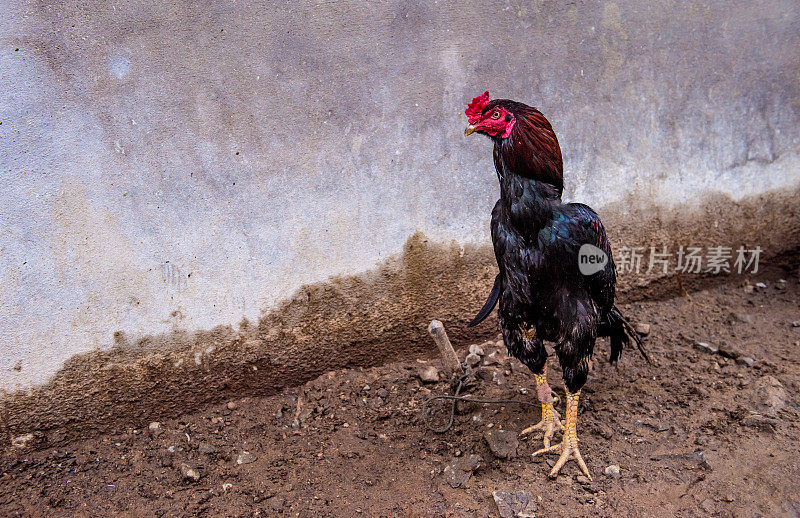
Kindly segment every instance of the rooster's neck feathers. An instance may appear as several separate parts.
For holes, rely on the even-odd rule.
[[[561,151],[557,138],[548,120],[536,109],[521,103],[507,100],[497,100],[489,103],[487,110],[496,105],[502,105],[516,117],[516,123],[509,137],[504,139],[495,138],[495,164],[499,175],[513,174],[553,186],[559,198],[563,190],[563,167]]]

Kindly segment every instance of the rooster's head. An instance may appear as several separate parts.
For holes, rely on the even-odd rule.
[[[491,137],[508,138],[516,122],[516,118],[500,101],[489,101],[489,93],[488,91],[474,98],[465,111],[469,122],[465,130],[465,136],[475,132],[483,133]]]

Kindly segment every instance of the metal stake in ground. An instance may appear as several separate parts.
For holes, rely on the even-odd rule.
[[[460,362],[448,338],[443,325],[439,320],[432,320],[428,327],[428,331],[435,342],[443,360],[445,373],[448,379],[453,379],[454,377],[459,377],[463,374]]]

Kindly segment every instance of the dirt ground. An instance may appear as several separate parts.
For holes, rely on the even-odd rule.
[[[54,449],[33,452],[9,451],[0,456],[0,516],[499,516],[493,492],[516,492],[527,512],[542,516],[800,516],[800,293],[795,265],[791,271],[773,266],[750,278],[752,288],[744,288],[741,277],[685,297],[623,305],[622,309],[637,322],[651,324],[646,346],[654,363],[650,366],[630,350],[616,368],[607,363],[608,344],[598,342],[592,374],[583,392],[578,426],[582,451],[594,480],[583,480],[574,462],[569,462],[555,482],[546,477],[555,456],[532,458],[530,454],[542,444],[538,437],[520,439],[514,454],[515,433],[540,419],[539,406],[459,403],[452,430],[438,434],[427,429],[422,419],[422,404],[432,395],[451,393],[450,382],[421,382],[420,373],[430,366],[441,368],[438,360],[419,360],[362,370],[337,371],[271,397],[245,398],[153,425],[148,423]],[[495,341],[485,343],[476,381],[465,395],[475,398],[511,398],[535,403],[532,376]],[[510,431],[510,459],[494,454],[485,436],[498,430]],[[550,383],[563,395],[557,360],[551,355]],[[439,404],[432,418],[437,426],[446,422],[447,407]],[[609,465],[620,466],[619,478],[604,472]],[[463,360],[468,344],[456,344]]]

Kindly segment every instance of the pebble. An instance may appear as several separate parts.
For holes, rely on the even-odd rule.
[[[438,382],[440,378],[438,369],[433,366],[428,366],[426,367],[421,367],[418,372],[418,376],[420,380],[424,383],[431,383]]]
[[[485,367],[480,367],[475,371],[475,376],[482,381],[488,382],[493,380],[494,375],[494,371],[492,369]]]
[[[181,464],[181,472],[184,478],[192,481],[196,482],[200,480],[201,476],[198,471],[193,468],[187,464],[183,463],[185,464]]]
[[[607,477],[610,477],[618,480],[621,476],[621,471],[619,465],[610,465],[605,468],[604,473]]]
[[[383,388],[381,388],[377,390],[377,396],[384,399],[384,400],[388,397],[389,393],[387,389]]]
[[[704,342],[696,342],[693,347],[697,350],[711,354],[715,354],[719,352],[718,348],[708,343]]]
[[[226,406],[228,410],[234,410],[237,408],[237,404],[235,402],[231,401],[232,402],[228,402]]]
[[[480,456],[475,454],[471,454],[461,458],[454,459],[443,471],[446,480],[451,487],[457,488],[465,484],[470,478],[473,471],[479,468],[481,460]]]
[[[493,491],[492,495],[498,510],[500,518],[533,518],[539,506],[531,493],[527,491],[515,491],[511,492]]]
[[[159,430],[161,427],[160,423],[153,421],[155,422],[151,422],[148,427],[151,432]]]
[[[791,325],[796,328],[796,327],[800,327],[800,320],[796,321],[793,321]]]
[[[651,325],[648,323],[638,323],[635,328],[636,332],[638,332],[640,335],[645,336],[649,335],[651,330]]]
[[[501,358],[502,358],[501,354],[495,351],[484,357],[483,361],[484,365],[490,366],[491,365],[497,365],[501,363]]]
[[[587,477],[584,475],[577,475],[576,480],[579,484],[583,485],[587,485],[591,484],[591,480]]]
[[[755,365],[755,361],[752,357],[746,356],[742,356],[736,359],[736,363],[740,365],[744,365],[751,368]]]
[[[753,285],[748,284],[744,286],[744,292],[748,294],[754,293],[755,290]]]
[[[732,316],[734,320],[739,322],[744,323],[752,324],[754,321],[754,319],[752,315],[744,313],[734,313]]]
[[[247,451],[242,451],[238,456],[236,461],[237,465],[248,464],[255,462],[257,460],[257,456]]]
[[[465,362],[468,366],[473,367],[477,366],[481,361],[481,357],[475,353],[471,353],[466,356]]]
[[[509,430],[492,429],[486,431],[483,437],[495,457],[503,459],[513,458],[516,454],[519,443],[517,433]]]
[[[787,286],[787,281],[784,279],[780,279],[776,285],[775,288],[778,290],[785,290]]]
[[[758,289],[762,290],[767,288],[767,286],[765,283],[761,282],[757,283],[756,283],[755,287]]]
[[[768,375],[761,378],[755,382],[753,389],[753,402],[758,410],[769,416],[776,416],[778,412],[786,406],[786,401],[787,397],[786,390],[777,378]]]
[[[209,444],[205,442],[201,442],[198,446],[198,451],[201,453],[207,454],[211,454],[216,452],[215,448]]]
[[[469,353],[471,354],[475,354],[481,356],[485,354],[483,349],[478,345],[477,344],[473,344],[469,346]]]
[[[721,356],[732,359],[740,358],[741,354],[738,350],[731,347],[726,344],[719,345],[718,351]]]
[[[12,439],[12,447],[20,449],[25,449],[30,441],[35,437],[32,433],[29,433],[24,435],[19,436]]]

